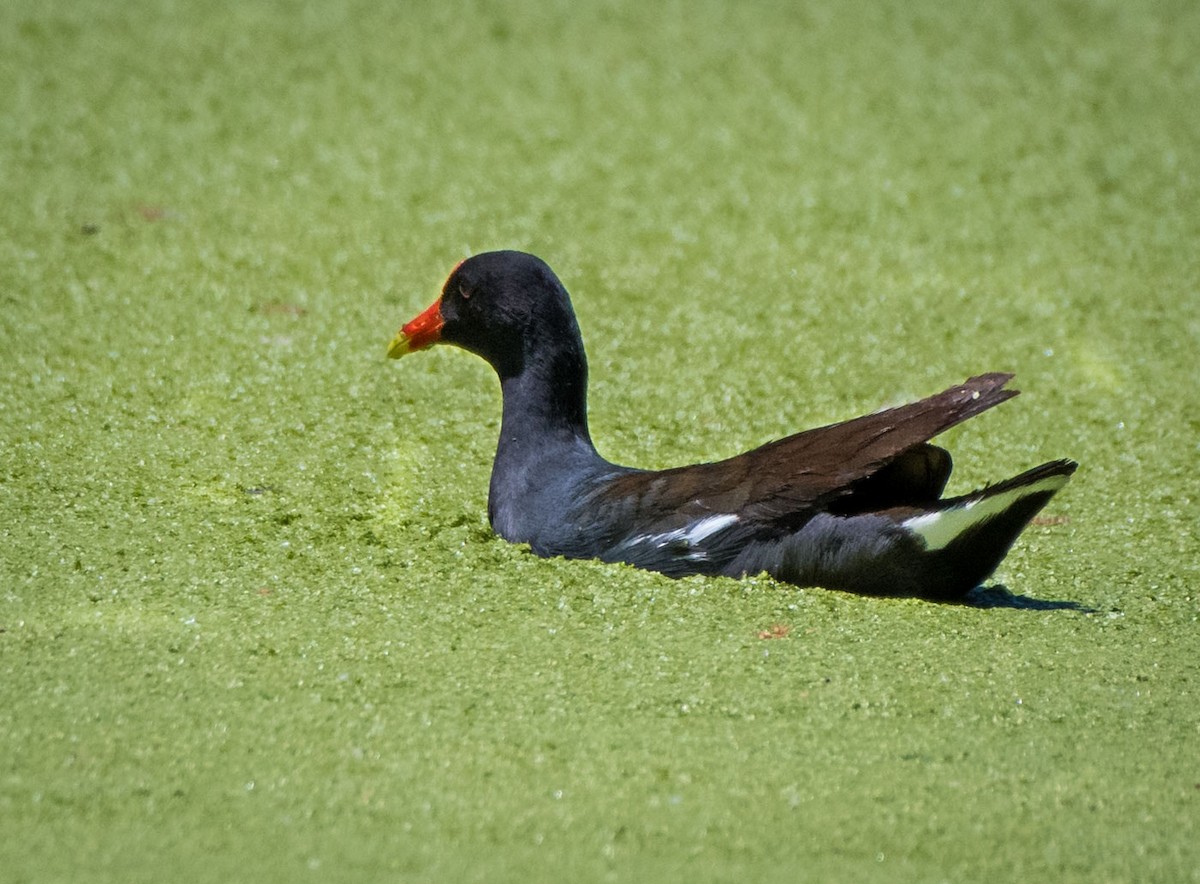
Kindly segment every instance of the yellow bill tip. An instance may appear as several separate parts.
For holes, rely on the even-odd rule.
[[[412,352],[411,339],[404,332],[399,332],[390,343],[387,352],[387,357],[393,359],[397,359]]]
[[[441,313],[441,302],[439,298],[416,318],[403,326],[390,343],[388,351],[388,358],[399,358],[411,352],[424,349],[438,342],[445,321]]]

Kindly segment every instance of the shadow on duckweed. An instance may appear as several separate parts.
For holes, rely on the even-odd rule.
[[[947,603],[985,609],[1002,608],[1041,611],[1068,610],[1084,613],[1096,613],[1096,609],[1077,602],[1066,600],[1046,600],[1015,594],[1002,584],[976,587],[959,600],[952,600]]]

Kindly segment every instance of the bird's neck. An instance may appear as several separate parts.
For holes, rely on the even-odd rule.
[[[587,423],[587,361],[580,347],[540,353],[539,358],[526,360],[519,373],[501,377],[503,408],[498,457],[508,448],[526,449],[530,446],[552,446],[567,443],[573,447],[582,442],[588,447],[592,445]]]
[[[510,541],[539,544],[539,533],[550,515],[578,496],[580,487],[612,468],[596,451],[588,433],[586,403],[586,364],[581,353],[527,364],[519,374],[501,378],[503,401],[501,430],[489,488],[489,519],[495,531]]]

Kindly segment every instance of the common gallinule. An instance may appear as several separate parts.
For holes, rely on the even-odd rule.
[[[394,359],[439,342],[455,344],[486,359],[499,375],[503,396],[502,424],[490,482],[488,513],[493,530],[508,541],[528,544],[536,555],[624,562],[677,577],[692,574],[737,576],[765,572],[782,581],[865,593],[949,598],[967,593],[991,574],[1024,527],[1072,475],[1078,464],[1068,460],[1051,461],[1003,482],[960,497],[940,498],[951,471],[951,455],[928,442],[933,436],[1018,394],[1004,388],[1012,374],[986,373],[924,400],[786,437],[724,461],[653,471],[614,465],[598,455],[589,434],[586,407],[587,366],[582,339],[567,292],[552,270],[538,257],[510,250],[478,254],[454,268],[435,303],[399,331],[387,353]]]

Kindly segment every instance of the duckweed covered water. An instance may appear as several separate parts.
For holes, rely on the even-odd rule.
[[[962,12],[934,2],[891,10],[872,4],[326,4],[282,10],[260,2],[191,10],[170,3],[14,3],[0,11],[0,824],[0,867],[9,881],[128,880],[1192,880],[1200,869],[1196,494],[1200,250],[1198,12],[1189,4],[998,4]],[[394,328],[424,306],[464,252],[515,247],[546,257],[573,292],[592,363],[593,435],[609,458],[652,467],[725,456],[783,434],[933,392],[983,370],[1016,370],[1023,396],[947,435],[960,491],[1063,455],[1083,468],[969,606],[864,598],[755,580],[680,580],[592,562],[542,561],[489,535],[484,501],[499,412],[497,384],[482,362],[447,347],[393,364],[383,354]]]

